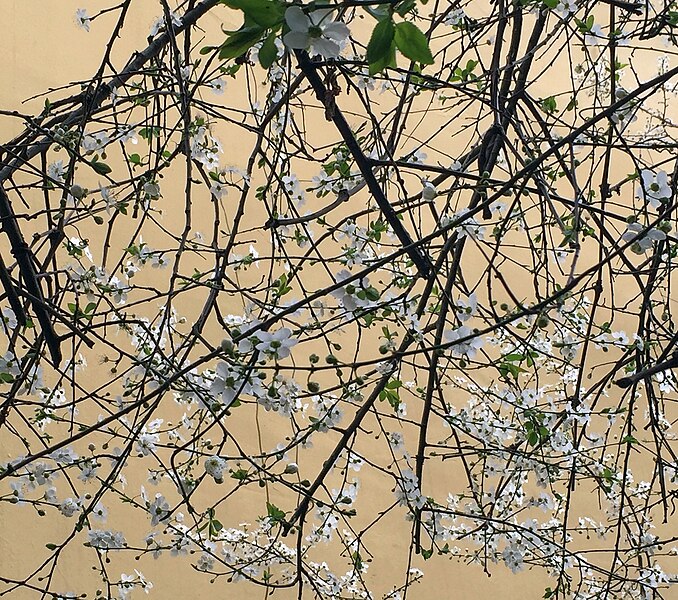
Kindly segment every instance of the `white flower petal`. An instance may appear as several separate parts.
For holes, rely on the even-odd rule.
[[[285,20],[292,32],[307,32],[311,24],[311,21],[307,15],[297,6],[292,6],[287,9],[285,13]]]
[[[344,23],[338,22],[332,22],[323,27],[323,37],[328,38],[337,42],[342,42],[348,38],[350,34],[350,30]]]
[[[335,58],[339,56],[342,48],[335,42],[331,40],[322,38],[314,38],[312,41],[312,53],[321,55],[325,58]]]
[[[328,18],[328,23],[333,20],[329,18],[333,11],[332,9],[319,9],[311,12],[308,18],[309,18],[311,24],[317,26],[323,26],[323,22]]]
[[[309,44],[309,36],[307,32],[291,31],[283,36],[283,41],[285,45],[289,48],[296,49],[304,49],[308,48]]]

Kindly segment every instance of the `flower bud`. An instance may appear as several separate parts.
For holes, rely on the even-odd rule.
[[[83,188],[78,184],[73,184],[70,189],[70,192],[73,197],[77,199],[82,199],[86,194],[86,190]]]
[[[431,201],[436,197],[437,191],[435,187],[432,183],[427,181],[423,182],[423,186],[421,194],[423,199],[427,201]]]
[[[143,190],[151,199],[156,199],[160,197],[160,186],[156,183],[152,182],[148,182],[143,185]]]

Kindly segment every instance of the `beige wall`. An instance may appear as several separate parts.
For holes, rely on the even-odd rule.
[[[97,67],[114,18],[109,14],[92,24],[92,32],[88,34],[74,26],[75,9],[85,4],[91,14],[110,4],[97,0],[3,0],[0,42],[0,108],[31,114],[39,112],[44,99],[21,103],[28,97],[68,83],[88,79]],[[541,597],[550,581],[542,574],[524,573],[514,576],[502,565],[490,565],[491,578],[485,574],[481,565],[463,565],[443,557],[434,557],[426,562],[415,556],[414,565],[423,569],[427,576],[408,593],[408,598],[471,600],[496,597],[505,600]],[[210,585],[209,576],[196,573],[190,566],[191,557],[132,560],[131,554],[125,552],[124,559],[112,552],[111,574],[131,573],[137,567],[154,585],[150,598],[267,598],[263,589],[243,583],[229,585],[222,579]],[[15,508],[0,502],[0,575],[21,578],[40,557],[46,556],[45,545],[67,534],[70,522],[37,517],[32,507]],[[383,593],[402,580],[410,538],[410,530],[402,509],[373,534],[371,549],[376,554],[367,575],[375,590]],[[55,579],[63,589],[85,591],[93,598],[97,579],[91,570],[93,552],[76,545],[60,559]],[[134,1],[122,41],[113,58],[119,67],[126,61],[126,53],[144,45],[151,22],[161,11],[157,3],[150,0]],[[383,499],[390,491],[391,481],[373,475],[363,479],[361,493],[376,505],[386,504]],[[252,490],[229,507],[233,512],[222,520],[234,524],[240,522],[240,514],[254,511],[264,503]],[[148,522],[130,516],[128,512],[111,507],[110,528],[127,531],[135,527],[144,532]],[[7,140],[22,129],[21,119],[0,115],[0,139]],[[203,21],[218,32],[220,9]],[[273,597],[284,599],[297,597],[295,591],[279,590]],[[10,595],[19,600],[39,597],[24,590]],[[1,448],[0,462],[7,460],[12,452]],[[273,417],[263,428],[274,428],[276,421]],[[171,224],[173,212],[168,209],[167,218]],[[452,475],[440,471],[441,480]],[[315,442],[319,453],[323,442]],[[138,590],[134,597],[144,597]],[[263,421],[270,415],[262,413]],[[6,588],[0,582],[0,592]]]

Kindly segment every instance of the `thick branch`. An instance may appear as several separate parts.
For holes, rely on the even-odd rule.
[[[369,161],[363,152],[339,108],[335,105],[331,113],[332,120],[341,134],[359,169],[371,193],[375,199],[385,218],[406,250],[408,255],[423,277],[428,277],[431,271],[431,261],[421,250],[418,243],[416,244],[405,229],[376,179]],[[328,91],[318,74],[306,51],[296,51],[299,66],[313,88],[319,101],[324,104],[328,97]]]

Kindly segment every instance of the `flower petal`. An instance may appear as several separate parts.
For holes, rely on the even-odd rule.
[[[304,49],[308,48],[309,44],[309,36],[307,32],[294,31],[290,31],[283,37],[283,41],[285,45],[289,48],[296,49]]]
[[[339,56],[342,48],[335,42],[329,39],[323,38],[313,38],[311,43],[312,49],[311,54],[319,54],[325,58],[335,58]]]
[[[337,42],[342,42],[348,38],[350,34],[350,30],[344,23],[338,22],[331,22],[326,25],[323,29],[323,36]]]
[[[297,6],[292,6],[287,9],[285,13],[285,20],[292,32],[308,32],[311,22],[308,16]]]

